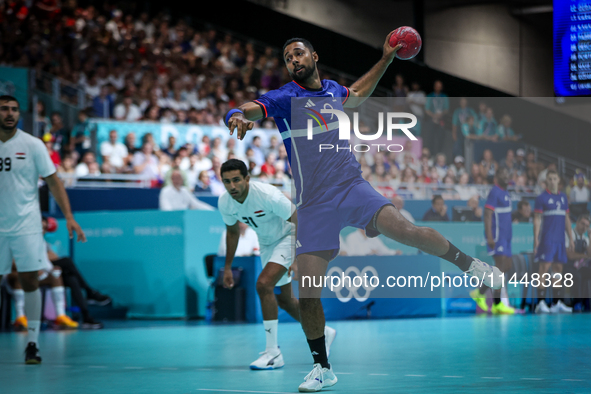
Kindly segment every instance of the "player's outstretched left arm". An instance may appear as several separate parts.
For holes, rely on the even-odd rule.
[[[86,238],[85,234],[78,223],[74,219],[71,209],[69,199],[65,189],[60,179],[58,177],[56,172],[44,179],[48,186],[54,198],[58,204],[66,220],[66,225],[70,238],[73,238],[73,233],[76,233],[78,242],[86,242]]]
[[[370,70],[349,87],[350,95],[344,106],[350,108],[359,106],[372,94],[381,78],[395,57],[396,53],[403,45],[399,44],[395,47],[391,47],[389,43],[390,37],[395,32],[391,31],[386,38],[383,47],[383,55],[379,62],[374,65]]]
[[[230,110],[228,114],[230,116],[226,118],[226,123],[230,131],[230,135],[233,135],[235,129],[236,130],[238,139],[242,140],[246,134],[246,132],[254,127],[254,123],[253,121],[261,119],[264,117],[263,111],[259,105],[253,102],[249,102],[240,106],[236,109]]]

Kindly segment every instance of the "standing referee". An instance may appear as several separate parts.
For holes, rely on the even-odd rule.
[[[56,170],[42,141],[16,127],[20,117],[20,106],[16,98],[5,95],[0,97],[0,282],[3,276],[11,272],[11,264],[14,259],[22,286],[25,292],[25,314],[29,322],[27,344],[25,359],[25,364],[39,364],[41,360],[37,345],[40,327],[41,311],[41,298],[38,281],[38,272],[44,265],[45,245],[43,235],[38,192],[38,183],[39,177],[44,179],[67,220],[66,224],[70,237],[76,232],[78,241],[86,242],[85,234],[73,217],[66,191],[56,174]]]

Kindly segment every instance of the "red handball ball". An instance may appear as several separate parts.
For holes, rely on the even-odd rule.
[[[422,46],[422,40],[420,35],[413,27],[403,26],[396,29],[390,37],[389,44],[392,48],[400,43],[403,46],[396,52],[396,57],[402,60],[408,60],[414,58],[419,52]]]

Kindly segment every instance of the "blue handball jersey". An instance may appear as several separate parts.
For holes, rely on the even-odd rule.
[[[492,217],[492,232],[495,242],[501,239],[511,240],[512,236],[512,220],[511,216],[512,206],[511,200],[508,192],[495,184],[489,193],[485,206],[485,208],[491,209],[494,213]]]
[[[540,243],[545,244],[555,242],[564,245],[565,241],[565,221],[566,215],[569,211],[567,198],[565,194],[561,192],[557,194],[553,194],[548,189],[536,198],[534,209],[534,213],[539,213],[543,215],[543,219],[541,227]]]
[[[319,113],[323,109],[331,109],[343,111],[343,105],[349,97],[349,89],[332,80],[322,80],[322,88],[318,90],[307,89],[293,81],[276,90],[269,91],[254,102],[260,105],[266,117],[273,117],[280,132],[289,157],[296,190],[295,202],[297,207],[313,204],[315,196],[319,196],[329,189],[361,177],[361,170],[348,141],[339,139],[339,124],[336,114]],[[314,123],[312,140],[308,135],[308,119],[318,120]],[[320,144],[332,145],[334,149],[319,151]]]

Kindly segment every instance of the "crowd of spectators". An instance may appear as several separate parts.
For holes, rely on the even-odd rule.
[[[80,7],[75,0],[49,6],[43,2],[28,3],[18,0],[0,3],[0,63],[36,69],[38,79],[46,72],[84,90],[90,103],[89,107],[79,113],[78,122],[71,130],[65,127],[60,112],[46,113],[45,103],[39,101],[36,110],[42,137],[54,162],[62,173],[74,174],[79,177],[104,173],[130,173],[141,174],[154,180],[154,185],[169,186],[171,171],[180,170],[185,186],[192,190],[219,194],[223,192],[218,169],[227,158],[237,157],[246,161],[252,176],[281,185],[289,184],[290,174],[285,149],[278,138],[272,139],[270,146],[262,146],[256,138],[242,155],[235,149],[236,140],[204,137],[200,145],[187,144],[179,148],[174,140],[160,147],[150,134],[137,138],[134,133],[127,134],[124,139],[113,129],[109,139],[92,152],[88,120],[93,117],[130,121],[169,122],[209,125],[223,125],[222,117],[229,110],[291,80],[277,52],[273,47],[259,47],[210,28],[197,29],[181,20],[173,24],[167,15],[125,15],[107,2],[99,9],[92,6]],[[510,186],[519,191],[533,192],[538,186],[543,187],[545,172],[556,164],[545,165],[537,161],[534,153],[520,149],[507,151],[504,157],[494,157],[492,150],[486,150],[480,159],[467,168],[463,150],[465,139],[481,139],[489,141],[516,141],[521,137],[513,130],[511,117],[507,113],[496,119],[493,108],[482,100],[474,110],[468,98],[461,98],[457,109],[452,109],[441,81],[434,81],[432,93],[426,94],[415,81],[408,88],[402,75],[398,75],[392,89],[396,110],[413,112],[418,118],[424,145],[421,155],[414,155],[411,148],[399,153],[362,154],[358,157],[365,178],[390,198],[399,190],[411,192],[413,198],[430,198],[419,185],[427,184],[445,199],[469,199],[478,192],[474,185],[492,185],[497,167],[508,167],[511,177]],[[563,185],[571,199],[589,201],[588,180],[581,174]],[[440,153],[451,137],[454,151],[451,156]],[[264,128],[274,128],[273,119],[268,119],[257,125]]]

